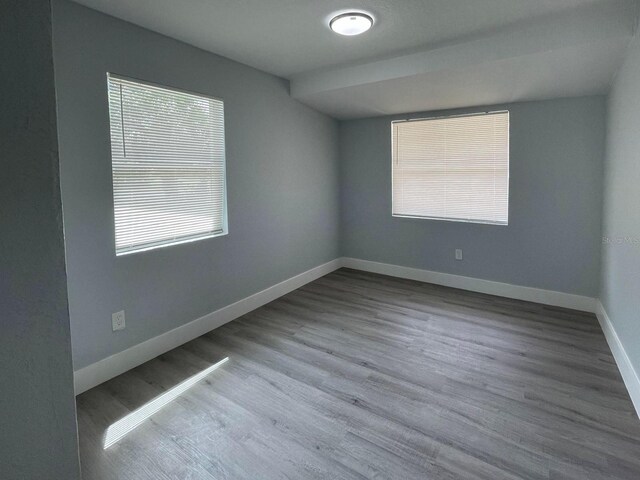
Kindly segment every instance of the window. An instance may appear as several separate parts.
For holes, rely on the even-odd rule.
[[[509,159],[509,112],[496,112],[491,113],[454,117],[400,121],[392,122],[392,149],[393,197],[392,214],[396,216],[508,225]]]
[[[224,139],[224,108],[221,100],[140,82],[108,74],[108,89],[111,142],[116,254],[119,255],[226,234],[225,150]]]

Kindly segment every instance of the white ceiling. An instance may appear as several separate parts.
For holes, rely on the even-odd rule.
[[[292,96],[340,119],[354,117],[606,92],[636,25],[638,1],[632,0],[262,0],[75,0],[84,5],[260,69],[291,80]],[[337,12],[343,12],[349,10],[364,10],[373,14],[376,23],[370,31],[358,37],[341,37],[328,30],[328,20]]]

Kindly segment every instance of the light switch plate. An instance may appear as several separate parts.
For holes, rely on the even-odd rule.
[[[459,261],[463,260],[463,253],[462,249],[456,249],[455,252],[455,259]]]
[[[125,329],[126,325],[125,316],[125,311],[118,311],[120,312],[113,313],[112,316],[112,325],[113,331],[121,330]]]

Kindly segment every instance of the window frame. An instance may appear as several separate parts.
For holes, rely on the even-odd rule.
[[[505,108],[504,110],[482,111],[450,115],[444,115],[429,117],[413,117],[397,119],[390,121],[390,128],[391,146],[390,153],[391,175],[391,213],[392,217],[397,218],[421,220],[443,221],[447,222],[499,226],[508,226],[510,218],[510,189],[511,157],[511,145],[510,141],[511,133],[511,112]],[[461,118],[479,116],[494,115],[496,114],[508,114],[507,147],[508,156],[507,169],[507,220],[503,222],[475,219],[456,218],[431,216],[408,215],[398,214],[394,213],[394,150],[395,152],[393,124],[421,121],[442,120],[456,118]]]
[[[111,202],[113,217],[113,241],[115,256],[120,257],[194,242],[225,236],[229,234],[228,209],[227,168],[226,135],[226,114],[225,103],[223,98],[195,91],[141,79],[112,72],[106,72],[107,82],[107,116],[111,173]],[[117,244],[115,206],[115,183],[113,165],[113,146],[111,136],[111,112],[109,92],[109,81],[112,78],[142,85],[217,101],[222,103],[223,152],[222,173],[222,214],[221,221],[222,227],[221,231],[191,235],[171,240],[164,240],[118,250]]]

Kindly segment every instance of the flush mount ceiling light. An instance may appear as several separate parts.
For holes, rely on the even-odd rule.
[[[341,14],[332,18],[329,24],[330,28],[336,33],[347,36],[352,36],[361,34],[370,29],[373,24],[373,18],[367,14],[359,12],[351,12],[347,13]]]

